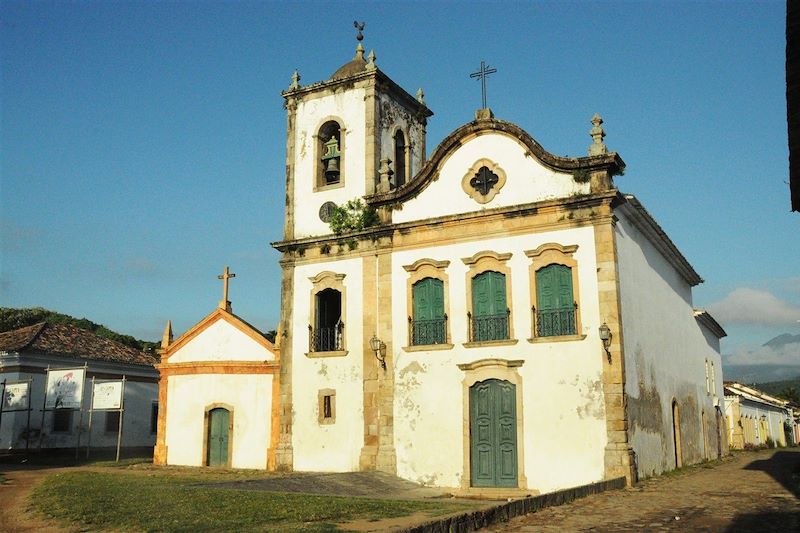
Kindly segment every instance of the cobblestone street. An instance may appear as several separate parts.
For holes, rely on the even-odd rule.
[[[766,451],[741,453],[708,466],[696,466],[642,482],[633,488],[594,495],[563,506],[553,507],[484,529],[488,532],[505,533],[592,531],[603,532],[656,531],[757,532],[800,531],[800,448]]]

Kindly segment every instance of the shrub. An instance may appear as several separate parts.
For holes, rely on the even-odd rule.
[[[376,210],[372,207],[365,204],[362,200],[357,198],[350,200],[341,206],[336,206],[333,210],[329,224],[333,233],[338,235],[343,233],[361,230],[376,225],[379,220]]]

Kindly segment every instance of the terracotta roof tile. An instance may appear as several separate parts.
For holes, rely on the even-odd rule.
[[[6,332],[0,334],[0,351],[27,353],[38,353],[73,357],[94,360],[153,366],[158,361],[153,355],[146,353],[71,325],[42,322],[34,325]]]

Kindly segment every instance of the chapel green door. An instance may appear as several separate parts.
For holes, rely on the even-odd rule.
[[[508,316],[506,296],[506,284],[505,275],[499,272],[488,271],[475,276],[472,281],[472,307],[473,313],[472,340],[477,341],[508,339]]]
[[[537,320],[537,336],[554,336],[572,334],[576,334],[575,317],[575,310],[572,280],[572,268],[563,265],[553,264],[536,271],[537,305],[538,313]]]
[[[227,466],[228,462],[229,426],[229,410],[222,408],[216,408],[209,411],[208,430],[207,463],[208,466]]]
[[[517,466],[516,386],[507,381],[491,379],[474,384],[470,389],[470,437],[471,459],[471,485],[477,487],[518,487]]]
[[[413,310],[413,345],[441,344],[445,342],[444,317],[444,298],[443,281],[433,278],[426,278],[414,284],[412,288]]]

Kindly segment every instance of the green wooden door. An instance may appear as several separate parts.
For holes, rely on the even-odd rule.
[[[537,336],[549,336],[575,334],[575,311],[571,268],[560,264],[553,264],[536,271],[537,306]]]
[[[208,428],[207,466],[227,466],[228,462],[229,426],[229,410],[222,408],[216,408],[209,411]]]
[[[412,288],[413,310],[413,345],[440,344],[445,342],[444,305],[444,296],[443,281],[433,278],[426,278],[414,284]]]
[[[505,274],[493,271],[488,271],[475,276],[472,281],[472,340],[479,341],[504,339],[508,338],[508,317],[506,295]]]
[[[514,384],[507,381],[491,379],[474,384],[470,389],[470,438],[471,460],[471,485],[478,487],[518,487],[517,466],[516,393]]]

